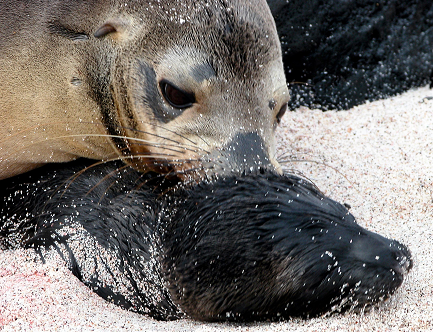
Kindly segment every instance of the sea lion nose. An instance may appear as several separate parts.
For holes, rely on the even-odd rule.
[[[269,170],[277,172],[277,167],[271,161],[267,147],[260,135],[254,132],[248,133],[239,133],[223,147],[211,153],[208,157],[208,162],[213,163],[212,168],[215,173],[222,174],[247,172],[251,172],[263,169]]]
[[[256,133],[247,133],[245,134],[238,134],[224,149],[225,155],[236,169],[240,171],[247,170],[252,170],[259,167],[265,167],[270,164],[270,160],[264,146],[262,138]]]
[[[355,246],[359,246],[358,250],[353,251],[356,257],[360,260],[371,266],[379,265],[385,269],[392,270],[402,276],[406,275],[412,267],[413,263],[411,253],[407,247],[397,241],[387,239],[377,234],[371,233],[369,239],[369,243],[365,243],[365,241],[354,241]]]
[[[394,269],[398,272],[402,274],[406,274],[412,269],[413,265],[413,261],[411,253],[409,249],[398,241],[392,240],[392,242],[390,246],[394,249],[393,251],[396,263],[394,265]]]

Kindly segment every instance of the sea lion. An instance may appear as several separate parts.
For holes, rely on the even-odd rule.
[[[403,245],[362,228],[344,206],[326,197],[306,180],[292,175],[279,175],[265,169],[210,178],[206,181],[192,185],[168,183],[165,176],[140,173],[117,162],[94,166],[81,173],[85,165],[81,161],[72,165],[54,165],[50,168],[40,169],[5,181],[5,196],[1,201],[0,246],[7,247],[25,245],[38,251],[43,259],[59,253],[73,273],[100,296],[125,308],[160,319],[175,319],[187,316],[200,320],[249,320],[280,319],[295,316],[312,317],[323,313],[365,308],[390,296],[400,285],[412,266],[411,252]]]
[[[284,74],[280,45],[273,19],[265,0],[191,0],[105,1],[99,0],[71,1],[38,0],[18,1],[0,1],[0,179],[11,177],[47,163],[69,161],[82,157],[100,160],[121,159],[141,171],[151,170],[185,177],[194,170],[216,172],[225,169],[249,167],[258,164],[278,166],[275,157],[274,129],[286,109],[289,96]],[[230,159],[227,164],[213,168],[224,150],[228,151],[222,160]]]

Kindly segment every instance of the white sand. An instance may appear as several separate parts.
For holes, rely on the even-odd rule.
[[[388,237],[397,239],[408,245],[414,255],[414,267],[408,278],[391,301],[370,313],[337,315],[309,320],[296,320],[280,323],[238,324],[209,324],[183,320],[172,322],[159,322],[121,309],[102,300],[83,285],[67,270],[52,262],[42,265],[26,258],[31,253],[19,250],[0,252],[0,330],[8,331],[27,330],[47,330],[166,331],[387,331],[412,331],[433,330],[433,224],[433,102],[423,98],[433,94],[428,88],[414,90],[397,97],[366,104],[345,112],[326,112],[304,109],[286,115],[278,132],[280,148],[290,153],[292,159],[306,159],[312,162],[299,161],[288,164],[289,169],[300,170],[311,179],[329,196],[352,207],[351,211],[361,225]]]

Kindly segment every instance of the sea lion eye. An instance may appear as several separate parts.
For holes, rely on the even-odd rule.
[[[175,108],[183,109],[193,106],[191,105],[195,102],[195,98],[193,94],[184,91],[178,88],[172,84],[166,81],[161,81],[160,86],[161,90],[164,97],[169,104]]]
[[[286,102],[280,109],[276,117],[276,120],[278,124],[281,122],[281,118],[282,118],[287,110],[288,106],[288,105]]]

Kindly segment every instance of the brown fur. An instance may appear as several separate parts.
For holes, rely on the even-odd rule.
[[[274,131],[278,113],[288,100],[289,96],[284,77],[280,46],[272,17],[265,0],[226,0],[100,1],[9,0],[0,2],[0,173],[0,179],[28,171],[44,163],[69,161],[81,157],[103,160],[120,157],[140,170],[155,169],[154,163],[162,166],[158,171],[167,172],[173,169],[178,172],[198,166],[202,157],[224,146],[239,133],[257,133],[263,141],[265,150],[272,164],[277,165],[274,159]],[[190,107],[182,111],[175,109],[164,100],[159,84],[164,79],[189,92],[194,93],[196,102]]]

